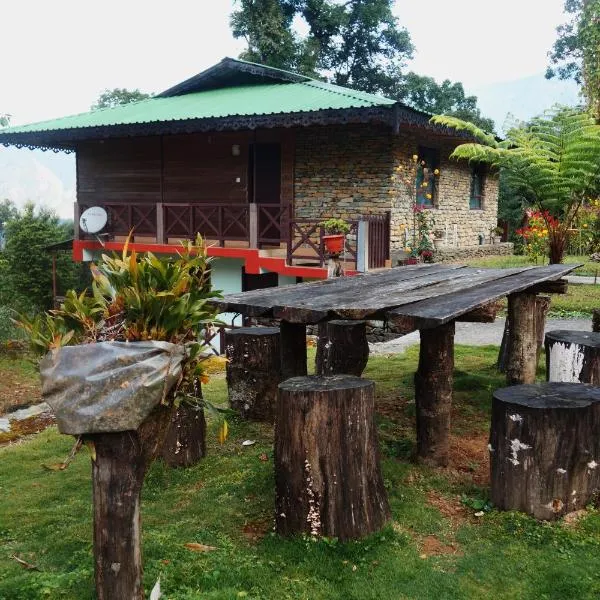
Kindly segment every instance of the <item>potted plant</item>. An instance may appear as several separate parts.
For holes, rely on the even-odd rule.
[[[322,237],[327,251],[331,255],[337,255],[344,251],[345,237],[350,231],[350,225],[344,220],[337,218],[331,218],[320,223],[320,225],[325,231],[326,235]]]
[[[433,243],[436,250],[437,250],[444,246],[444,232],[441,230],[435,230],[433,236]]]
[[[490,236],[492,239],[494,244],[498,244],[501,243],[502,235],[503,237],[504,232],[503,228],[502,228],[498,226],[495,226],[490,228]]]

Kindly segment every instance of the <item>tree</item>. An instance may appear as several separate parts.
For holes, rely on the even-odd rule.
[[[2,263],[0,277],[0,305],[7,305],[22,311],[34,311],[50,308],[52,304],[52,257],[45,247],[49,245],[72,237],[72,223],[60,223],[58,218],[51,212],[41,208],[37,213],[33,205],[29,204],[19,213],[12,216],[5,224],[5,246],[2,255]],[[57,270],[58,278],[65,287],[79,287],[80,266],[74,263],[69,255],[57,256]],[[5,202],[0,208],[6,206]]]
[[[439,85],[432,77],[422,76],[411,72],[402,78],[396,96],[404,102],[418,109],[435,114],[441,114],[453,116],[469,121],[486,131],[493,132],[495,127],[494,120],[481,116],[481,112],[477,105],[477,96],[466,96],[461,82],[452,83],[448,78]]]
[[[600,0],[565,0],[565,12],[571,15],[571,20],[557,28],[558,37],[549,55],[552,65],[547,70],[546,77],[551,78],[557,76],[561,79],[573,79],[583,85],[583,91],[589,106],[600,123]]]
[[[148,99],[152,97],[152,94],[141,92],[139,89],[129,90],[125,88],[115,88],[111,90],[105,89],[100,95],[96,101],[91,107],[91,110],[95,110],[105,108],[111,108],[117,106]]]
[[[505,140],[501,142],[470,123],[453,117],[441,116],[433,117],[432,122],[470,133],[479,143],[462,144],[455,149],[451,157],[490,164],[503,170],[506,183],[522,191],[536,208],[542,212],[548,228],[550,263],[561,263],[569,230],[583,202],[598,189],[600,181],[600,127],[589,113],[574,109],[558,108],[532,120],[530,124],[514,128],[508,132]]]
[[[481,116],[476,96],[465,96],[462,84],[445,81],[439,86],[433,78],[420,76],[414,73],[403,74],[404,62],[411,57],[414,49],[408,31],[400,26],[392,12],[393,0],[349,0],[343,3],[330,0],[237,0],[238,9],[231,15],[231,26],[234,37],[247,39],[248,48],[241,54],[241,58],[279,68],[292,70],[311,77],[322,78],[336,84],[367,92],[383,94],[427,112],[449,114],[468,120],[489,131],[494,129],[493,121]],[[308,33],[302,38],[293,27],[297,19],[302,19]]]
[[[0,127],[6,127],[9,125],[10,121],[11,115],[8,114],[0,113]]]

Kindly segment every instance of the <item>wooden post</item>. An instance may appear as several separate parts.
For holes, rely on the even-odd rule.
[[[231,330],[225,334],[226,356],[228,360],[226,371],[229,401],[232,408],[240,412],[242,417],[255,420],[273,422],[278,390],[278,384],[282,381],[280,332],[278,328],[270,327],[248,327]]]
[[[366,321],[333,320],[319,324],[319,332],[315,362],[317,375],[346,374],[350,375],[361,376],[368,362],[369,348],[366,333]]]
[[[391,516],[380,468],[379,449],[374,418],[374,385],[371,381],[343,374],[325,377],[298,377],[287,380],[279,386],[275,432],[276,530],[283,535],[307,534],[317,536],[336,537],[343,541],[358,538],[380,529]]]
[[[249,248],[258,248],[259,227],[258,212],[258,206],[254,201],[248,204],[249,210]]]
[[[157,244],[166,244],[165,238],[164,217],[164,207],[163,203],[156,203],[156,218],[157,230],[156,236]]]
[[[431,329],[420,330],[421,341],[418,370],[415,375],[415,397],[417,416],[417,456],[419,461],[434,466],[447,466],[449,459],[449,440],[451,416],[454,360],[454,345],[455,323],[451,322]]]
[[[586,384],[568,383],[542,383],[542,384],[514,386],[495,390],[493,397],[489,450],[491,465],[491,500],[499,509],[523,511],[537,519],[554,520],[569,512],[583,508],[590,502],[600,486],[600,465],[596,462],[600,456],[600,388]]]
[[[283,320],[280,323],[281,345],[281,362],[282,376],[283,380],[287,379],[291,377],[307,375],[306,325],[293,323]]]
[[[80,238],[80,206],[78,202],[74,202],[74,240],[78,241]]]
[[[52,252],[52,280],[53,296],[53,300],[52,304],[53,308],[57,308],[56,303],[56,299],[58,294],[57,291],[57,257],[56,252]]]
[[[508,295],[508,318],[510,322],[509,329],[507,369],[506,373],[508,385],[535,383],[537,364],[537,349],[535,320],[536,306],[536,295],[525,292]]]
[[[84,440],[92,446],[92,483],[94,518],[94,553],[96,592],[98,600],[144,600],[142,575],[140,505],[140,495],[145,474],[161,447],[174,409],[160,405],[144,422],[137,431],[86,435]]]
[[[595,332],[600,332],[600,309],[595,309],[593,310],[592,323],[592,331]]]
[[[600,333],[592,333],[579,331],[555,330],[547,333],[545,338],[546,354],[546,366],[547,380],[551,382],[562,382],[589,383],[600,387]]]

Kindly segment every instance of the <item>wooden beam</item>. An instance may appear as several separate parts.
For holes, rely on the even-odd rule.
[[[529,291],[536,294],[540,293],[563,294],[567,293],[568,289],[568,282],[565,278],[552,281],[546,281],[536,285],[528,290]]]
[[[491,323],[495,321],[497,314],[501,307],[501,304],[497,302],[492,302],[462,315],[457,318],[456,321],[465,322]]]

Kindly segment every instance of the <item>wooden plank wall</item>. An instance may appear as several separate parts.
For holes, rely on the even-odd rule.
[[[286,129],[255,132],[224,132],[212,134],[196,134],[119,139],[80,143],[77,149],[77,197],[81,204],[89,205],[107,202],[156,203],[208,203],[243,204],[247,201],[248,169],[248,152],[252,142],[280,142],[282,146],[282,171],[281,204],[293,204],[294,154],[294,134]],[[235,143],[240,146],[240,156],[233,156],[232,147]]]

